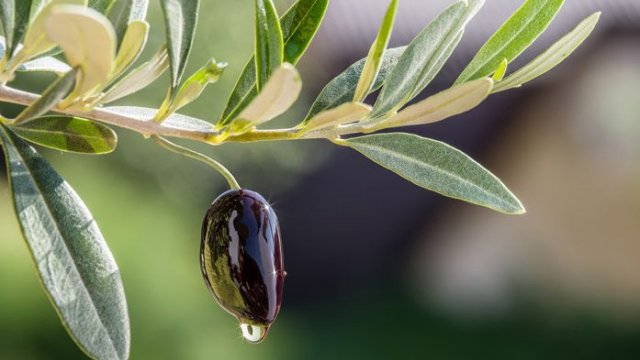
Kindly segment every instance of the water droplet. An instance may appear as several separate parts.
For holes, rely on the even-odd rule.
[[[244,339],[249,342],[255,344],[262,342],[266,338],[269,328],[268,326],[253,325],[242,323],[240,325]]]

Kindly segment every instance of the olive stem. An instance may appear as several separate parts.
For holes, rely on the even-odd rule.
[[[171,151],[190,158],[203,162],[218,171],[226,180],[232,190],[240,190],[241,188],[235,178],[227,168],[217,161],[205,155],[174,143],[162,137],[153,135],[151,138],[162,147]]]

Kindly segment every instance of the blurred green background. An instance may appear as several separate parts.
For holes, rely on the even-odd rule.
[[[503,254],[505,243],[491,243],[501,235],[509,240],[548,236],[538,229],[549,229],[540,214],[554,207],[558,194],[549,195],[546,203],[537,201],[540,193],[532,183],[562,187],[555,168],[545,168],[549,158],[529,157],[531,169],[512,165],[513,158],[550,145],[540,140],[525,148],[529,137],[507,143],[484,157],[531,206],[529,223],[446,201],[436,221],[424,221],[424,237],[433,240],[418,242],[394,262],[402,263],[387,276],[370,278],[363,283],[354,284],[340,296],[321,300],[303,297],[299,288],[293,305],[287,306],[286,292],[283,309],[266,343],[256,346],[243,342],[235,320],[215,305],[201,278],[198,261],[201,215],[226,184],[218,175],[203,165],[178,157],[129,132],[121,131],[118,151],[110,156],[90,157],[43,151],[81,196],[95,216],[119,264],[128,300],[132,331],[132,359],[349,359],[424,358],[449,359],[490,358],[515,359],[636,359],[640,354],[640,317],[637,274],[640,233],[634,222],[612,225],[631,240],[628,249],[604,235],[601,255],[610,251],[629,255],[619,278],[614,274],[603,280],[579,272],[561,282],[563,271],[543,276],[501,268],[500,256],[473,257],[479,254]],[[82,354],[68,337],[40,287],[13,214],[5,180],[0,181],[0,359],[83,359]],[[596,120],[566,124],[569,137],[574,126],[600,135],[602,149],[613,143],[624,148],[599,161],[626,155],[623,174],[609,171],[620,182],[597,183],[606,188],[622,182],[634,190],[631,196],[616,195],[636,218],[640,213],[638,190],[638,150],[638,85],[637,52],[622,52],[618,60],[631,59],[628,66],[613,66],[602,60],[596,73],[615,75],[621,85],[598,102],[590,101],[596,93],[587,91],[609,81],[592,76],[583,77],[584,84],[563,91],[578,95],[555,102],[584,112],[584,104],[591,102],[588,113]],[[201,98],[183,113],[214,121],[253,48],[252,1],[203,1],[195,44],[187,73],[204,64],[211,56],[231,64],[220,82],[210,87]],[[242,145],[228,145],[218,148],[195,146],[226,164],[245,187],[257,189],[274,200],[296,186],[330,159],[332,148],[324,144],[312,142]],[[309,87],[291,115],[274,124],[292,123],[307,109],[320,85],[313,80],[326,77],[322,56],[332,57],[312,47],[315,56],[305,58],[300,67]],[[120,103],[151,107],[159,105],[169,78],[162,78],[149,88]],[[504,277],[518,277],[518,286],[503,297],[509,306],[492,306],[503,301],[501,288],[484,287],[486,298],[471,290],[487,284],[482,275],[497,273]],[[143,60],[163,43],[163,28],[158,3],[152,0],[148,18],[153,29]],[[563,117],[555,110],[539,114],[551,96],[539,95],[513,116],[528,119]],[[566,283],[587,283],[587,293],[599,298],[623,300],[598,307],[575,302],[590,295],[565,295]],[[46,75],[25,75],[16,82],[17,87],[39,91],[53,78]],[[566,225],[565,239],[583,239],[581,218]],[[601,196],[573,203],[574,208],[604,208]],[[585,244],[579,241],[564,249],[568,259],[581,256]],[[523,253],[544,259],[527,241],[513,241]],[[596,285],[626,279],[628,292]],[[613,126],[598,121],[607,117],[636,120]],[[455,302],[472,303],[492,303],[476,311]],[[527,120],[523,126],[513,130],[515,134],[530,134]],[[461,245],[453,250],[437,245],[439,240]],[[3,103],[1,112],[10,115],[19,109]],[[609,222],[602,214],[594,214],[595,222]],[[544,134],[558,134],[552,124]],[[516,149],[507,157],[499,149]],[[609,264],[619,260],[614,256],[602,260]],[[466,238],[475,244],[492,244],[463,246]],[[557,192],[570,193],[571,184]],[[280,10],[291,2],[279,1]],[[546,263],[530,267],[544,270]],[[545,175],[533,176],[540,167]],[[287,238],[285,229],[284,241],[306,241]],[[329,226],[348,227],[348,222]],[[583,112],[572,112],[584,120]],[[563,249],[550,249],[560,255]],[[474,269],[474,261],[483,263]]]

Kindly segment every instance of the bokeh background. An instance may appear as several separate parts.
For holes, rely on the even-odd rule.
[[[593,37],[562,66],[527,87],[494,96],[473,112],[430,126],[407,130],[440,139],[470,153],[503,179],[523,201],[530,212],[520,217],[505,216],[423,191],[350,151],[321,142],[306,142],[196,147],[227,164],[243,185],[265,194],[273,202],[281,220],[287,276],[283,309],[267,341],[257,346],[244,343],[234,319],[218,308],[204,286],[198,266],[199,231],[202,217],[210,202],[224,189],[225,181],[205,166],[166,152],[135,134],[120,130],[120,148],[110,156],[90,157],[45,151],[46,155],[84,199],[98,221],[119,264],[129,303],[132,331],[132,359],[362,359],[411,358],[454,359],[640,359],[640,2],[636,0],[569,1],[547,33],[519,62],[524,62],[594,10],[604,10],[602,21]],[[17,226],[4,178],[0,182],[0,359],[84,359],[67,336],[40,286]],[[386,0],[334,0],[328,9],[327,20],[300,66],[306,90],[291,114],[278,120],[273,126],[295,123],[327,81],[366,54],[386,6]],[[252,1],[204,0],[189,69],[195,70],[211,56],[231,64],[223,79],[183,112],[213,121],[220,114],[234,81],[253,50]],[[481,44],[521,2],[510,0],[491,0],[472,23],[460,47],[427,94],[448,86]],[[448,1],[405,0],[401,3],[393,45],[406,44]],[[149,88],[120,103],[141,106],[158,106],[169,79],[162,78]],[[147,58],[162,44],[164,35],[158,2],[152,1],[148,18],[153,29],[146,53]],[[23,75],[15,85],[36,92],[52,81],[51,75]],[[20,108],[1,104],[3,115],[14,115]],[[279,1],[282,11],[292,2]]]

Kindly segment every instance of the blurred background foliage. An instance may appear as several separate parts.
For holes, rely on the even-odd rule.
[[[637,26],[610,26],[610,19],[586,48],[536,86],[493,98],[475,112],[426,129],[409,129],[450,142],[475,156],[507,182],[529,208],[528,216],[508,217],[426,193],[345,150],[336,151],[328,144],[313,142],[228,145],[218,148],[195,146],[229,166],[243,186],[257,190],[275,202],[282,224],[288,276],[283,309],[266,343],[256,346],[243,343],[235,320],[217,307],[201,280],[198,257],[201,218],[210,202],[224,189],[225,182],[209,168],[167,152],[131,132],[121,131],[118,151],[110,156],[88,157],[45,151],[46,155],[83,198],[93,212],[119,264],[128,298],[132,330],[132,359],[314,359],[367,358],[636,359],[640,354],[640,161],[640,37]],[[13,214],[5,179],[0,182],[0,359],[83,359],[64,331],[39,284]],[[212,56],[230,64],[223,78],[183,113],[213,121],[221,111],[232,85],[253,50],[252,1],[202,1],[198,33],[188,69],[194,71]],[[333,1],[326,22],[300,67],[306,86],[294,112],[273,124],[294,123],[305,111],[325,81],[365,54],[386,1]],[[403,43],[448,2],[403,1],[394,42]],[[485,39],[519,2],[495,0],[480,14],[469,36]],[[120,104],[154,107],[162,100],[168,77]],[[436,85],[446,86],[481,43],[466,42]],[[153,29],[146,52],[147,58],[161,45],[164,37],[159,5],[152,0],[149,17]],[[17,86],[39,92],[53,77],[45,75],[26,75],[17,80]],[[569,28],[580,12],[572,8],[550,32]],[[19,109],[2,103],[2,114],[14,115]],[[505,13],[504,17],[492,16],[493,5]],[[291,1],[279,1],[279,9],[285,9]]]

